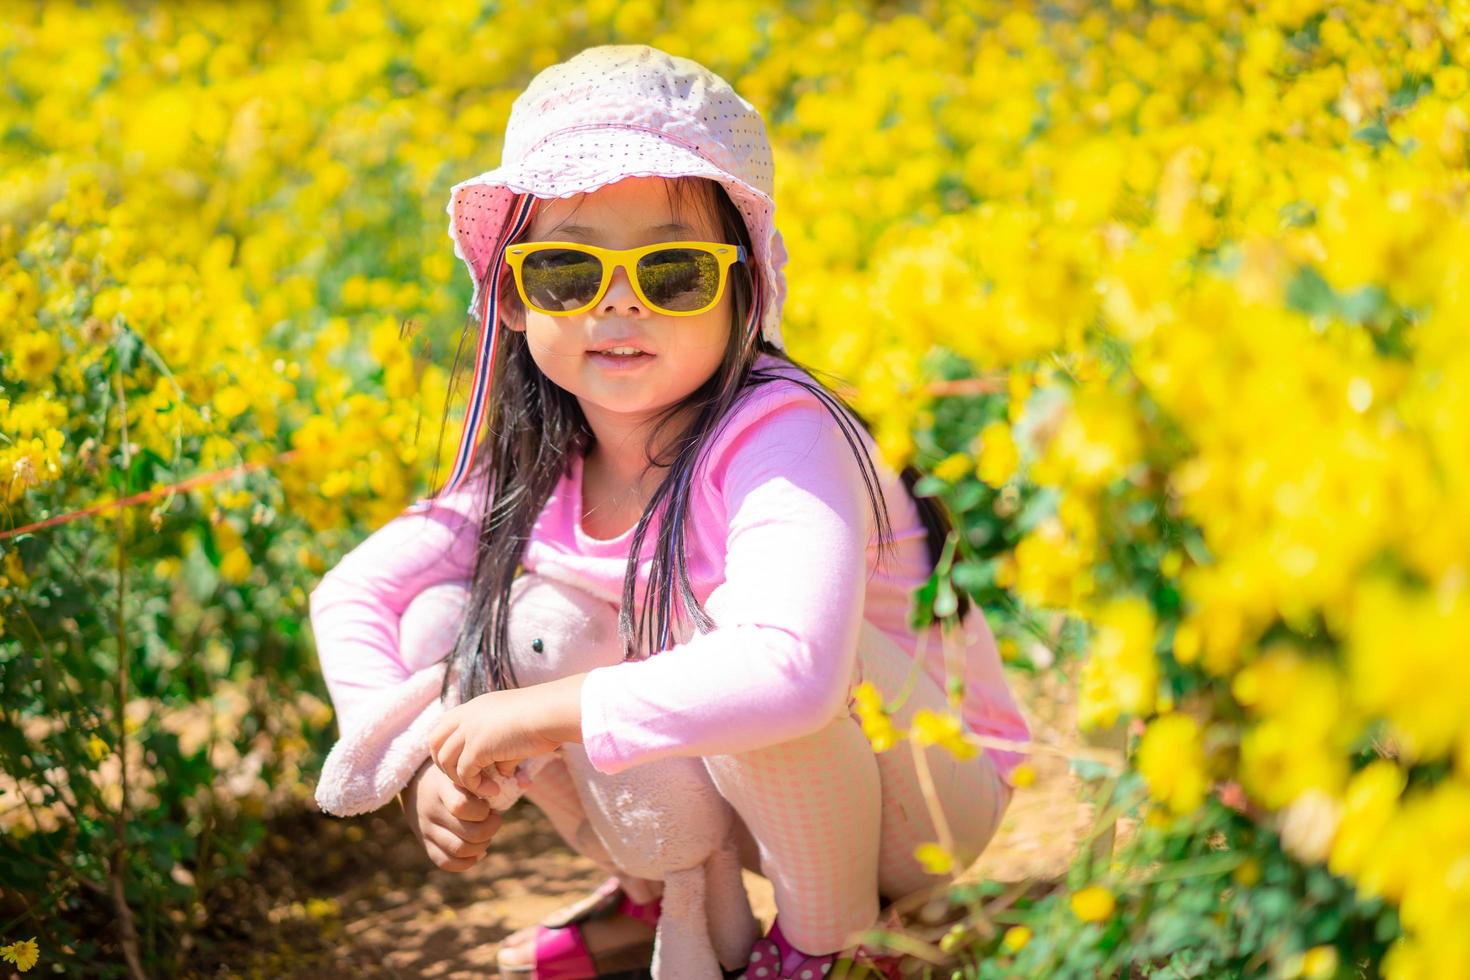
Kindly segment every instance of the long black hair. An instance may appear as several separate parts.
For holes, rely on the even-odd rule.
[[[796,361],[760,336],[753,345],[743,334],[756,288],[749,262],[731,267],[729,286],[733,309],[728,342],[719,368],[698,388],[657,415],[645,445],[645,474],[654,467],[667,469],[633,531],[619,615],[619,631],[626,659],[635,657],[640,646],[650,655],[657,653],[661,636],[671,635],[675,593],[684,612],[702,634],[716,627],[692,591],[687,568],[686,534],[674,534],[687,520],[693,474],[702,452],[733,414],[732,408],[757,387],[779,381],[799,384],[816,396],[837,421],[860,465],[878,530],[880,564],[892,544],[892,532],[878,474],[853,420],[870,433],[873,427],[839,395],[814,379],[817,371]],[[486,692],[517,686],[507,640],[509,599],[533,525],[572,461],[572,454],[585,454],[596,439],[576,398],[546,378],[532,358],[524,332],[507,329],[503,320],[491,327],[501,331],[491,384],[496,398],[487,408],[484,438],[469,479],[488,474],[470,597],[451,658],[457,670],[460,703]],[[748,230],[738,209],[719,182],[700,177],[663,180],[675,216],[688,204],[713,210],[723,242],[743,245],[747,255],[754,255]],[[925,526],[932,569],[953,524],[938,499],[913,495],[919,472],[907,464],[899,475]],[[644,608],[634,612],[637,567],[649,527],[661,510],[671,517],[660,521]],[[497,284],[501,311],[524,310],[509,276]],[[791,364],[809,380],[754,367],[760,353]],[[661,431],[682,417],[692,418],[655,459],[651,453]],[[461,339],[460,354],[481,325],[472,314]],[[499,263],[491,261],[479,293],[486,296]],[[961,593],[959,615],[963,620],[971,604]],[[457,377],[460,355],[450,376]]]

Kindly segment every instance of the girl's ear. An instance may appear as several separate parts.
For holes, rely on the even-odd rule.
[[[526,328],[524,309],[517,303],[506,303],[502,305],[501,318],[507,328],[517,332],[524,332]]]

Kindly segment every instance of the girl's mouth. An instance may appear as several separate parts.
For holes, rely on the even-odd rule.
[[[654,355],[641,352],[634,354],[614,354],[605,352],[589,351],[588,355],[601,369],[609,371],[625,371],[636,370],[653,359]]]

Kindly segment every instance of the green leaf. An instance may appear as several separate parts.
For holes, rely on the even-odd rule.
[[[1362,141],[1377,149],[1383,146],[1392,144],[1392,139],[1386,127],[1380,119],[1375,121],[1359,129],[1352,134],[1354,138]]]
[[[1285,298],[1289,307],[1306,315],[1328,315],[1336,310],[1336,297],[1331,287],[1316,269],[1307,265],[1302,265],[1285,289]]]
[[[914,494],[919,497],[931,497],[938,496],[947,490],[949,485],[943,479],[930,475],[926,475],[919,478],[914,484]]]
[[[956,587],[972,594],[978,593],[994,585],[996,564],[995,560],[979,561],[970,560],[959,563],[954,569],[951,578]]]

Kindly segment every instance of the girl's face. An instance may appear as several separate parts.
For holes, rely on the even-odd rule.
[[[587,312],[571,316],[551,316],[531,310],[508,310],[507,327],[525,332],[531,356],[544,374],[554,383],[576,396],[592,426],[640,421],[685,398],[704,383],[720,366],[731,331],[732,304],[729,276],[718,303],[709,310],[695,316],[670,316],[648,310],[633,291],[625,269],[617,268],[604,296]],[[627,177],[587,194],[541,201],[525,241],[569,241],[611,248],[629,248],[664,241],[720,241],[714,218],[696,207],[675,215],[663,177]],[[648,353],[629,366],[606,365],[592,351],[611,345],[629,345]]]

